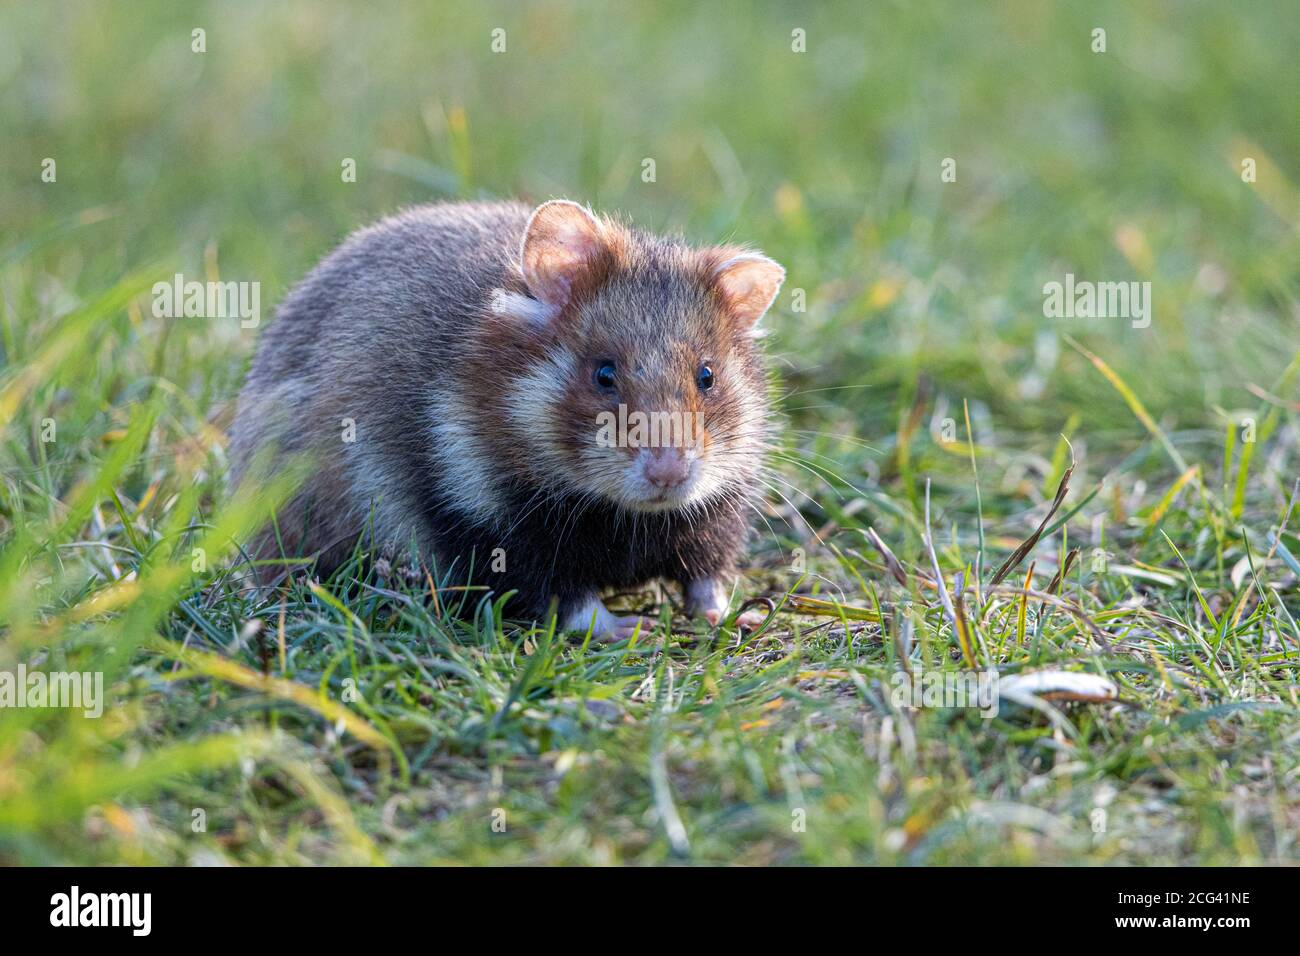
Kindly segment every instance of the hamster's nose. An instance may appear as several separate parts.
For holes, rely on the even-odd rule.
[[[642,457],[642,471],[647,481],[656,488],[667,489],[682,485],[690,475],[690,463],[680,448],[672,447],[661,447],[648,450]]]

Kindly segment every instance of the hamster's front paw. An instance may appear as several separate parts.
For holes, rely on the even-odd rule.
[[[643,637],[648,636],[656,623],[654,619],[635,615],[619,616],[608,610],[599,598],[594,597],[578,602],[562,617],[562,629],[585,634],[590,629],[594,638],[610,642],[628,639],[638,632]]]
[[[689,615],[695,617],[702,617],[712,626],[716,628],[725,617],[728,603],[727,596],[722,584],[718,579],[710,577],[688,582],[685,586],[686,610]],[[738,615],[734,625],[742,629],[756,630],[767,617],[761,610],[749,610]]]

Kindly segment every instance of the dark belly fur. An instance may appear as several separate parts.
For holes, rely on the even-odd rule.
[[[497,595],[514,590],[517,594],[506,607],[511,614],[538,617],[546,613],[551,597],[559,598],[561,610],[606,588],[631,588],[659,578],[684,582],[704,577],[730,573],[747,534],[747,525],[737,505],[728,503],[693,512],[690,519],[676,512],[634,514],[603,503],[580,504],[576,496],[526,504],[528,495],[519,494],[508,509],[512,516],[501,533],[468,523],[431,503],[424,513],[440,560],[458,562],[453,577],[463,581],[469,562],[473,562],[472,583],[490,588]],[[493,570],[493,555],[504,559],[504,570]]]

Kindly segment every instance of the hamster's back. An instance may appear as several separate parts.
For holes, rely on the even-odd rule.
[[[384,475],[384,463],[372,456],[410,448],[421,437],[421,397],[454,367],[456,352],[492,291],[506,284],[515,265],[531,208],[515,202],[435,204],[411,208],[352,234],[287,295],[262,338],[239,399],[231,434],[231,484],[242,482],[259,454],[277,464],[294,454],[309,453],[311,476],[277,523],[284,527],[307,527],[301,534],[289,530],[282,538],[286,551],[327,551],[334,538],[345,538],[361,518],[346,512],[348,483]],[[279,544],[263,540],[260,551],[279,551]],[[349,422],[362,434],[348,435]],[[302,513],[310,503],[315,514]]]
[[[248,385],[273,384],[287,376],[300,375],[334,356],[349,364],[351,348],[363,348],[367,357],[384,341],[419,348],[434,333],[454,334],[457,324],[466,320],[513,267],[531,209],[517,202],[447,203],[414,207],[353,233],[288,294],[266,332],[250,372]]]

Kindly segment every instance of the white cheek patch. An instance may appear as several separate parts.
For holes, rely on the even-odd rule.
[[[700,474],[691,495],[692,503],[700,503],[722,495],[742,477],[743,469],[728,462],[733,455],[753,456],[760,461],[763,454],[763,431],[768,412],[765,402],[746,385],[736,404],[733,420],[721,430],[726,436],[700,457]]]
[[[559,312],[555,307],[524,294],[507,291],[503,289],[497,289],[492,292],[490,303],[492,311],[496,314],[535,326],[542,326],[554,320]]]
[[[523,443],[535,459],[535,471],[543,482],[552,482],[570,473],[571,464],[560,442],[566,385],[574,373],[576,361],[567,350],[557,349],[549,354],[526,374],[511,383],[504,400],[517,440]],[[598,424],[593,421],[591,427],[593,436]]]

